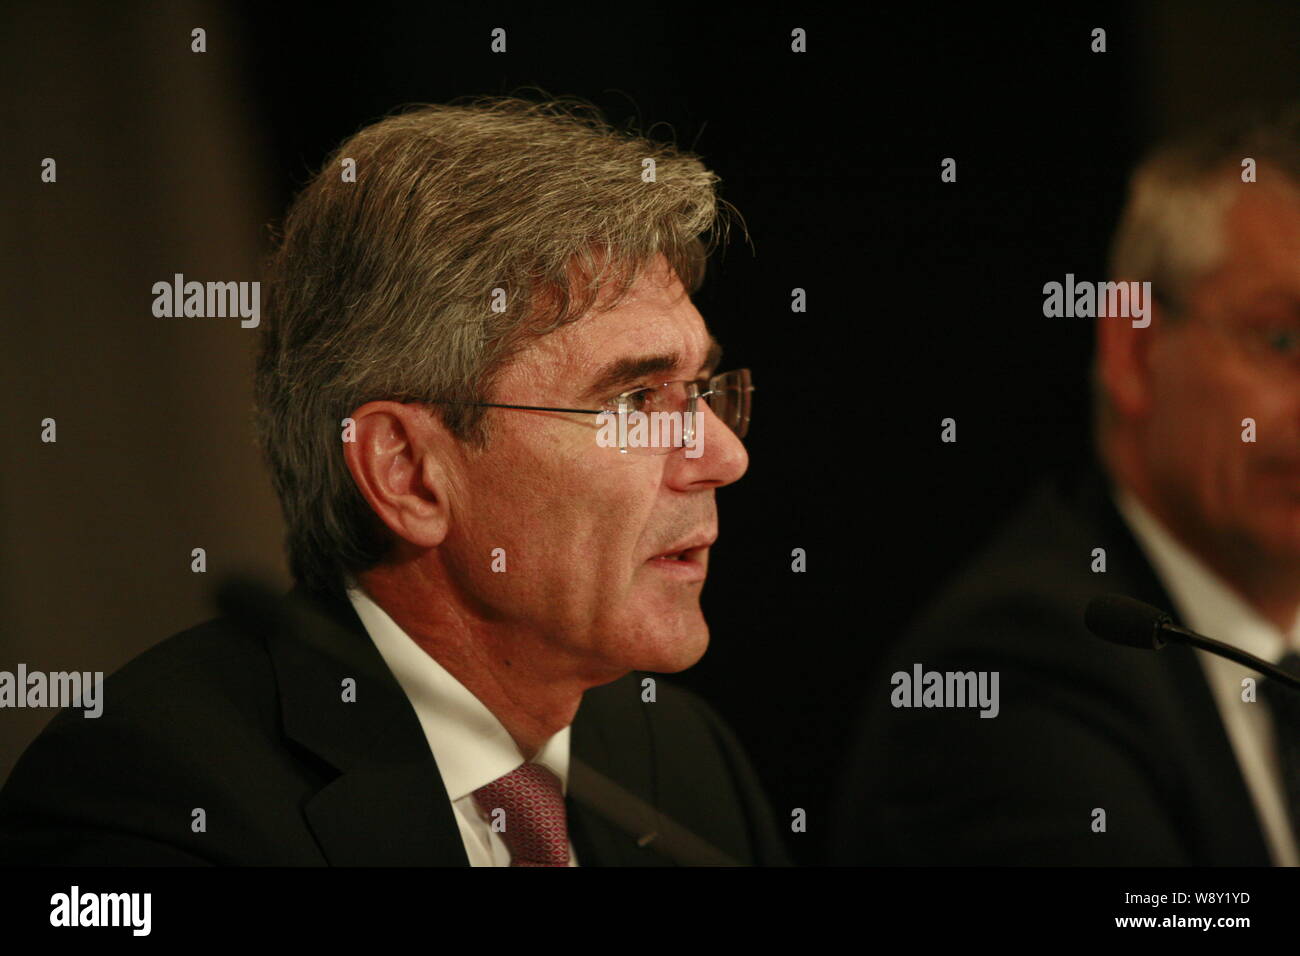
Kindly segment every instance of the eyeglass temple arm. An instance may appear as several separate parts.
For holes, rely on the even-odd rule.
[[[463,405],[467,406],[505,408],[513,409],[588,414],[599,414],[604,410],[566,408],[479,402],[469,402],[449,400],[429,400],[434,403]]]
[[[480,402],[469,402],[449,400],[429,400],[434,403],[463,405],[467,406],[504,408],[513,409],[585,414],[604,414],[607,410],[565,408]],[[703,398],[715,393],[718,389],[710,389],[699,393],[698,397]],[[755,387],[751,385],[745,391],[754,391]]]

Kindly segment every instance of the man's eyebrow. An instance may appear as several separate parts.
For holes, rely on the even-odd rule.
[[[583,400],[609,397],[612,392],[620,386],[632,384],[649,375],[666,374],[681,366],[682,359],[679,353],[672,352],[654,355],[627,357],[615,360],[600,370],[592,384],[580,394]],[[722,348],[716,339],[711,338],[708,352],[697,374],[702,374],[716,367],[721,358]]]
[[[710,346],[705,359],[699,370],[699,374],[703,374],[711,371],[715,371],[720,363],[723,350],[721,344],[715,339],[710,337]]]

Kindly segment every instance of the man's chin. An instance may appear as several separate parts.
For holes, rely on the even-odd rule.
[[[633,656],[636,662],[632,666],[634,670],[659,673],[676,673],[694,666],[705,654],[709,641],[709,629],[701,617],[696,623],[684,627],[671,634],[659,633],[647,636]]]
[[[660,673],[677,673],[688,669],[698,663],[704,655],[707,649],[708,639],[706,635],[703,641],[688,649],[683,648],[660,666],[651,668],[640,668],[644,670],[648,670]]]

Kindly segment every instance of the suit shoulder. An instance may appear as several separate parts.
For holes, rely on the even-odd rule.
[[[1041,485],[914,621],[873,674],[875,710],[890,711],[888,693],[878,693],[892,676],[921,664],[925,670],[998,672],[1003,695],[1009,699],[1040,699],[1078,713],[1121,715],[1140,724],[1178,692],[1170,673],[1177,655],[1156,656],[1139,650],[1107,645],[1089,631],[1083,621],[1090,599],[1106,592],[1123,593],[1154,604],[1167,602],[1157,578],[1111,503],[1106,490],[1096,482],[1073,485],[1060,479]],[[1105,573],[1093,564],[1101,556],[1105,552]],[[922,713],[910,713],[910,718],[923,719]]]
[[[174,734],[192,737],[203,724],[215,728],[223,718],[234,718],[264,708],[274,693],[274,680],[264,641],[239,629],[226,619],[218,617],[171,636],[137,655],[104,679],[99,704],[100,715],[91,718],[79,708],[60,711],[41,735],[94,741],[99,726],[147,726],[151,736],[158,738]]]
[[[98,717],[85,709],[62,710],[23,752],[0,794],[0,857],[36,861],[92,859],[101,843],[108,860],[134,859],[134,854],[167,862],[238,858],[268,844],[248,808],[258,805],[252,796],[293,784],[277,749],[279,706],[272,669],[263,641],[219,619],[182,631],[138,655],[103,682]],[[189,827],[196,805],[225,820],[225,837],[207,840]]]
[[[124,685],[167,673],[182,671],[205,662],[238,657],[249,659],[266,654],[265,641],[238,627],[227,618],[219,617],[199,624],[174,634],[137,655],[114,674]]]
[[[1082,635],[1086,651],[1091,638],[1084,630],[1081,620],[1090,597],[1107,590],[1142,590],[1128,585],[1150,573],[1123,527],[1096,515],[1097,502],[1081,503],[1065,493],[1057,481],[1040,485],[927,605],[908,630],[907,650],[962,651],[967,644],[1016,656],[1028,650],[1027,634],[1067,637],[1067,644]],[[1099,547],[1107,553],[1109,574],[1094,574],[1091,567]]]

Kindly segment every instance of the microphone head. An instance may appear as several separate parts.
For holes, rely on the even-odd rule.
[[[1144,650],[1160,650],[1166,642],[1162,632],[1164,627],[1173,624],[1171,616],[1150,605],[1126,596],[1115,594],[1108,594],[1092,598],[1085,611],[1085,624],[1094,635],[1113,643]]]

